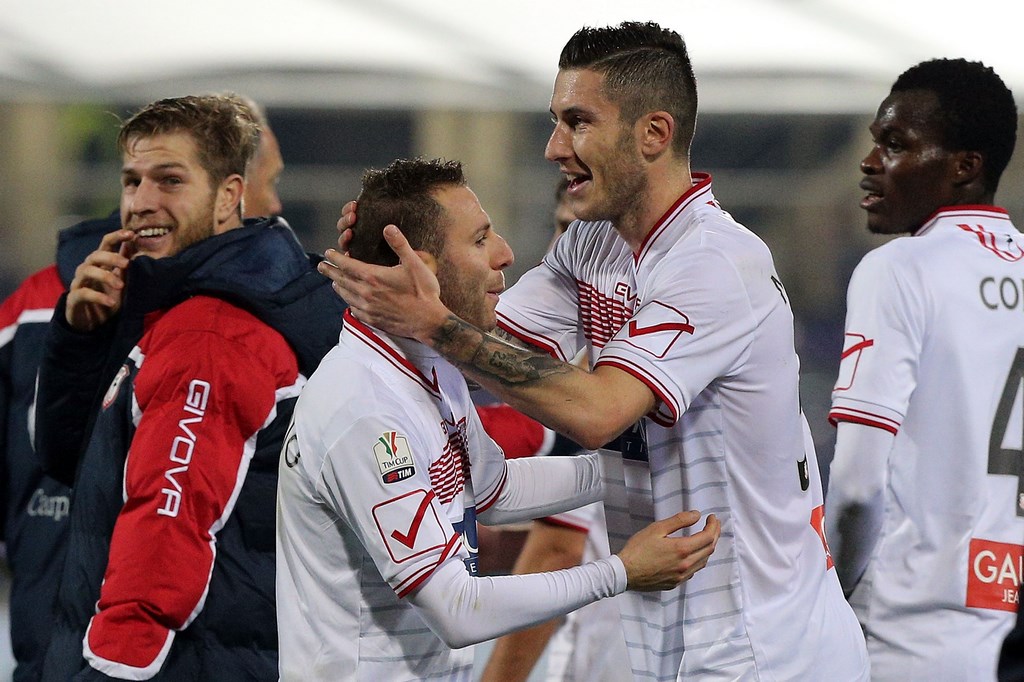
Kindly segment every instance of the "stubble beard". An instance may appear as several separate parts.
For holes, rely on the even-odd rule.
[[[633,215],[639,215],[647,201],[648,193],[648,179],[641,160],[637,156],[630,129],[626,128],[621,134],[616,144],[613,161],[606,166],[604,196],[598,204],[589,208],[585,206],[580,211],[573,206],[574,212],[578,219],[586,221],[607,220],[618,226]]]

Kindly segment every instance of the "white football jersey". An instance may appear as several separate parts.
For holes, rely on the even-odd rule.
[[[347,315],[339,345],[326,356],[300,396],[279,469],[277,590],[282,680],[471,680],[473,659],[472,647],[451,651],[403,598],[425,581],[440,564],[454,556],[465,561],[472,574],[475,557],[475,508],[486,509],[500,489],[503,456],[480,425],[463,376],[424,345],[379,334]],[[473,458],[472,485],[463,468],[463,454],[488,451],[493,454]],[[488,471],[487,460],[499,463]]]
[[[844,599],[823,538],[823,499],[813,446],[798,401],[798,360],[794,350],[792,312],[766,245],[721,209],[712,194],[710,176],[695,175],[695,185],[662,217],[635,255],[608,222],[574,223],[540,265],[524,275],[499,303],[499,322],[505,330],[563,359],[572,358],[580,347],[589,346],[591,366],[614,365],[645,383],[658,398],[655,410],[619,439],[616,449],[623,454],[605,458],[605,507],[612,552],[648,523],[691,508],[719,516],[722,536],[706,568],[675,591],[627,594],[618,600],[633,668],[638,677],[661,680],[691,679],[866,680],[868,673],[863,638],[853,613]]]
[[[1017,612],[1024,534],[1022,459],[1024,420],[1024,241],[1004,210],[987,206],[959,206],[938,211],[914,236],[897,239],[869,253],[856,268],[849,286],[845,344],[829,420],[857,422],[894,432],[883,526],[867,570],[850,599],[866,631],[874,680],[994,680],[999,647]]]
[[[552,637],[546,649],[546,682],[630,682],[633,678],[623,635],[618,602],[621,597],[617,596],[590,604],[567,615],[564,622]],[[587,534],[582,562],[609,556],[610,552],[602,503],[595,503],[581,508],[546,518],[546,522],[573,529]]]

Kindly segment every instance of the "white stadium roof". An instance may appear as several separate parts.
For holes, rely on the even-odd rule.
[[[0,17],[0,100],[110,101],[133,102],[189,92],[234,89],[269,105],[340,107],[546,110],[560,46],[581,25],[604,25],[626,20],[653,20],[679,31],[687,41],[699,83],[702,111],[751,112],[872,112],[897,74],[915,62],[934,57],[961,56],[984,61],[1000,73],[1021,99],[1024,95],[1024,70],[1018,25],[1009,15],[1013,3],[997,0],[891,0],[883,4],[843,0],[590,0],[574,3],[531,0],[181,0],[169,4],[136,0],[36,0],[7,3]]]

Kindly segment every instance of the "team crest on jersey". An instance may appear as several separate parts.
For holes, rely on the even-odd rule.
[[[387,484],[401,481],[411,477],[415,474],[412,454],[406,438],[395,431],[385,431],[372,446],[379,468],[383,483]]]
[[[124,364],[119,370],[104,395],[102,403],[102,409],[107,409],[115,400],[119,392],[120,387],[129,373],[128,364]]]

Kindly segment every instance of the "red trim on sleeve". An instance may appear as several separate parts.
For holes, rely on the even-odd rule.
[[[828,415],[828,422],[834,426],[841,422],[855,423],[881,429],[896,435],[900,425],[899,423],[881,416],[866,412],[847,408],[834,408]]]
[[[590,528],[569,522],[557,517],[544,517],[537,520],[546,524],[584,533],[588,533]]]
[[[612,366],[633,376],[649,387],[658,399],[661,405],[665,406],[669,411],[668,415],[662,414],[658,405],[647,415],[657,424],[668,427],[672,426],[678,420],[679,412],[667,389],[649,375],[643,372],[637,367],[631,365],[621,358],[603,358],[595,364],[595,368],[604,365]]]
[[[433,573],[439,566],[449,558],[457,553],[457,549],[461,543],[461,534],[455,533],[451,538],[435,564],[427,566],[418,571],[400,583],[395,589],[396,594],[399,598],[403,598],[418,589]]]
[[[477,501],[477,512],[480,513],[486,512],[498,499],[508,479],[508,471],[507,466],[503,469],[498,483],[494,487],[493,491],[485,499]]]
[[[498,327],[507,333],[527,344],[555,358],[563,361],[567,361],[557,344],[554,341],[541,336],[531,334],[528,330],[499,313],[497,321]]]

